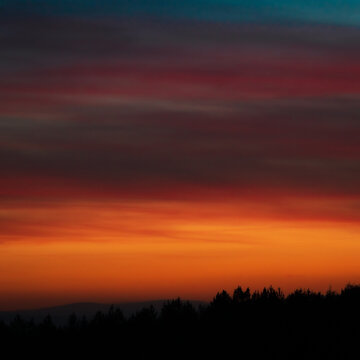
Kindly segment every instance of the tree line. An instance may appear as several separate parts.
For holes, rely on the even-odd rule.
[[[0,322],[0,344],[2,348],[10,347],[14,356],[23,352],[48,352],[59,355],[99,356],[103,357],[112,356],[127,359],[146,359],[153,358],[170,359],[209,358],[264,359],[353,359],[360,358],[360,285],[349,285],[338,293],[330,290],[324,294],[307,290],[299,289],[285,296],[281,289],[265,288],[261,291],[251,292],[249,288],[245,289],[238,287],[230,294],[225,291],[218,292],[210,303],[194,307],[190,301],[184,301],[179,298],[166,301],[158,312],[153,306],[144,308],[127,318],[123,314],[120,308],[110,307],[108,312],[99,312],[90,319],[72,314],[65,326],[56,326],[49,315],[42,322],[26,321],[17,315],[10,323]]]

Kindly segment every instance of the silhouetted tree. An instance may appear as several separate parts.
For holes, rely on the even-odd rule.
[[[189,301],[183,302],[180,298],[176,298],[178,299],[166,301],[163,305],[160,316],[162,321],[172,324],[180,324],[193,322],[197,319],[197,314],[195,309]]]
[[[251,297],[250,290],[248,287],[244,292],[241,287],[242,286],[240,286],[236,288],[233,293],[233,301],[235,304],[239,304],[247,302],[249,302]]]
[[[232,299],[230,295],[224,290],[222,292],[218,292],[211,302],[210,305],[211,308],[221,310],[226,310],[231,307],[232,301]]]

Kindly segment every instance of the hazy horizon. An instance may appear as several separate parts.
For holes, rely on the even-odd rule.
[[[340,294],[348,285],[353,286],[360,286],[357,284],[348,283],[335,289],[335,288],[330,285],[326,288],[317,290],[307,287],[298,287],[285,291],[282,288],[270,285],[257,288],[253,288],[239,285],[232,289],[228,289],[220,288],[210,296],[208,296],[202,299],[194,298],[188,298],[180,296],[176,296],[160,298],[138,298],[133,299],[123,298],[104,299],[104,301],[96,301],[92,299],[76,299],[72,301],[70,299],[66,302],[56,302],[57,300],[53,300],[54,302],[52,302],[47,299],[37,299],[32,305],[28,302],[26,307],[17,307],[14,303],[8,308],[0,308],[0,313],[13,312],[21,312],[41,310],[61,308],[86,305],[94,306],[98,305],[105,306],[114,307],[130,305],[136,305],[147,306],[151,304],[162,303],[179,299],[182,301],[188,301],[192,303],[201,303],[208,304],[212,302],[218,293],[225,291],[231,296],[236,288],[241,287],[244,291],[248,288],[251,293],[257,292],[261,293],[265,289],[273,288],[276,291],[280,290],[283,295],[287,296],[297,290],[308,291],[325,295],[329,292]]]

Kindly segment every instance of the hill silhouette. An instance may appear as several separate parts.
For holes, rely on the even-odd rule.
[[[100,311],[90,318],[72,313],[64,325],[55,325],[51,316],[47,316],[39,323],[23,319],[19,314],[9,323],[0,322],[0,336],[3,351],[9,346],[14,357],[26,353],[34,352],[48,354],[56,349],[56,354],[60,356],[98,356],[102,358],[113,357],[128,359],[192,359],[221,358],[256,359],[359,359],[360,319],[360,286],[348,284],[339,294],[330,290],[325,294],[299,289],[286,296],[281,290],[270,287],[256,292],[238,287],[231,295],[225,291],[218,292],[209,304],[202,304],[198,307],[188,301],[184,301],[179,298],[166,301],[157,310],[153,305],[145,306],[126,318],[121,308],[110,306],[106,312]]]
[[[159,312],[166,300],[151,300],[153,301],[131,302],[126,302],[113,304],[86,302],[69,304],[43,308],[9,311],[0,311],[0,320],[8,324],[18,316],[19,316],[26,321],[32,321],[36,324],[40,323],[48,316],[50,316],[54,325],[61,326],[65,326],[71,314],[75,314],[80,318],[85,317],[89,319],[93,317],[98,312],[107,313],[112,306],[120,309],[125,317],[129,317],[143,308],[153,306],[155,310]],[[191,304],[195,307],[206,303],[199,301],[191,301]]]

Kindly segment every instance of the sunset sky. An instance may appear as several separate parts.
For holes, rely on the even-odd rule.
[[[238,285],[258,289],[271,284],[288,292],[300,286],[326,292],[330,285],[335,290],[360,280],[360,2],[356,0],[272,0],[117,0],[1,0],[0,5],[0,310],[29,308],[83,301],[112,302],[161,299],[180,296],[187,299],[208,300],[220,289],[231,291]]]

